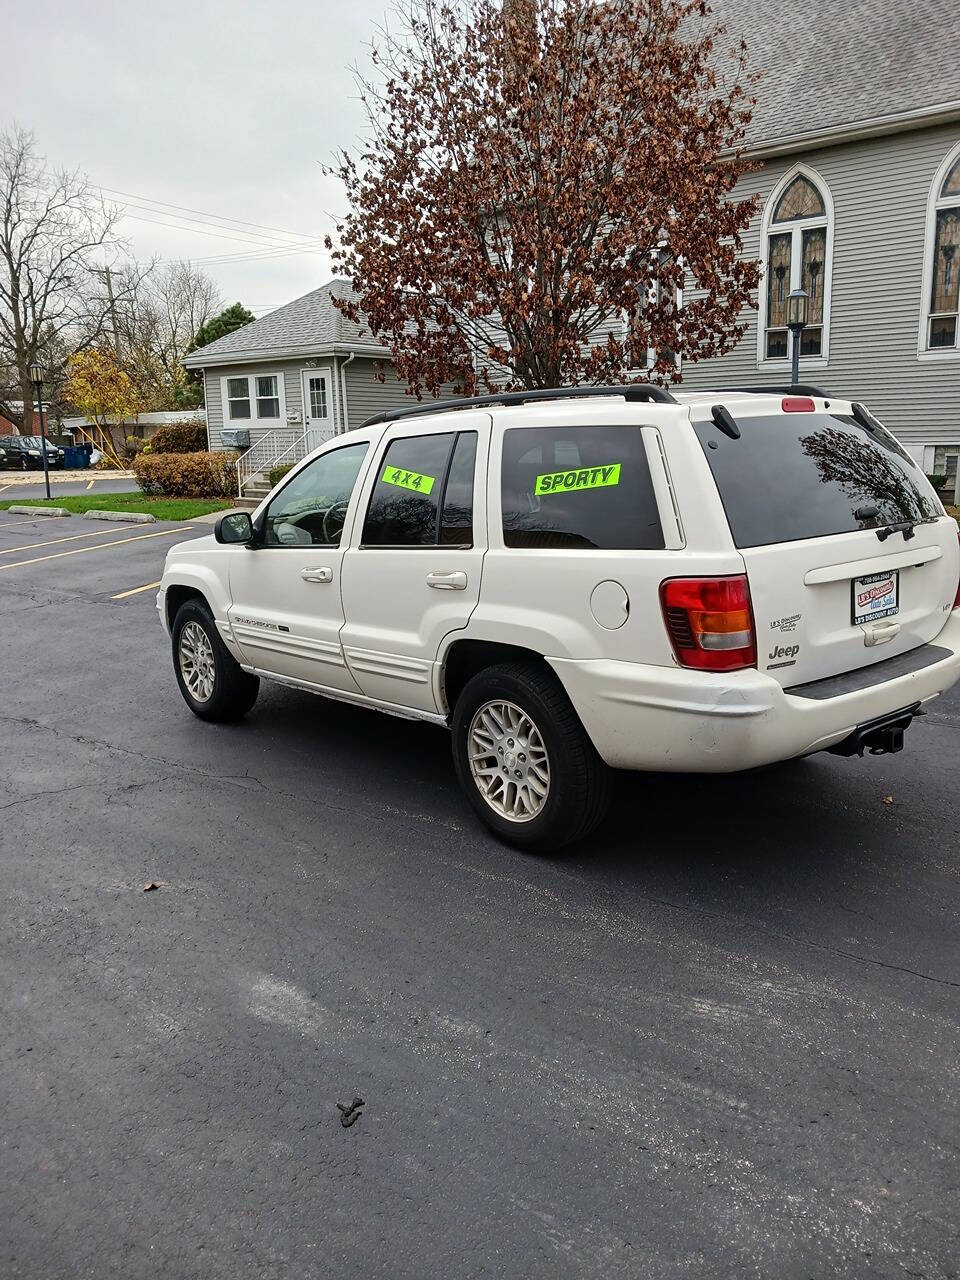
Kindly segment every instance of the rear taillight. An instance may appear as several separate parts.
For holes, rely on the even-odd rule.
[[[960,609],[960,580],[958,580],[958,584],[957,591],[954,603],[954,609]],[[960,539],[960,532],[958,532],[958,539]]]
[[[783,412],[815,412],[815,403],[810,397],[792,396],[783,398],[781,405]]]
[[[702,670],[727,671],[754,666],[756,662],[755,634],[748,582],[744,575],[712,578],[683,578],[664,581],[660,588],[662,610],[675,653],[681,665]]]

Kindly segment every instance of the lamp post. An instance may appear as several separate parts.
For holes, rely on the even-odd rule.
[[[795,385],[799,383],[799,361],[801,334],[807,323],[808,309],[808,295],[805,290],[798,288],[791,291],[786,300],[786,314],[787,326],[791,332],[791,383]]]
[[[43,367],[38,362],[30,365],[30,377],[35,386],[37,406],[40,422],[41,450],[45,484],[45,492],[47,499],[51,498],[47,449],[42,397]]]

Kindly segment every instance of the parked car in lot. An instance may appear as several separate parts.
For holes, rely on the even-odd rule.
[[[24,470],[43,468],[42,438],[38,436],[0,435],[0,446],[5,452],[5,466]],[[46,444],[48,468],[62,468],[64,464],[64,450],[47,441]]]
[[[499,837],[531,851],[552,849],[583,836],[599,821],[608,799],[610,768],[705,772],[738,771],[827,749],[846,755],[898,751],[911,720],[960,677],[960,547],[957,528],[915,462],[863,406],[806,386],[686,393],[638,386],[500,395],[400,411],[326,443],[287,475],[255,512],[223,515],[213,535],[180,544],[169,551],[157,600],[182,695],[193,713],[208,720],[236,720],[254,705],[261,677],[451,729],[456,773],[475,811]]]

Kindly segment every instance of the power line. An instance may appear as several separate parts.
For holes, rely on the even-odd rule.
[[[306,233],[296,232],[232,218],[225,215],[215,214],[154,199],[150,197],[103,187],[97,188],[102,192],[165,207],[185,213],[191,213],[215,219],[222,223],[232,223],[261,230],[308,239],[318,239]]]
[[[295,246],[299,244],[318,242],[322,237],[316,236],[308,240],[279,240],[274,236],[251,231],[243,231],[239,228],[179,215],[169,214],[148,205],[134,203],[122,206],[125,212],[131,208],[160,217],[174,219],[168,224],[159,224],[174,226],[178,229],[191,231],[197,228],[193,226],[181,226],[185,223],[194,223],[203,228],[214,228],[231,232],[237,232],[239,236],[248,237],[250,243],[261,244]]]

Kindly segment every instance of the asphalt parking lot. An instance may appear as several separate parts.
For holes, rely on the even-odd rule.
[[[136,481],[130,478],[94,472],[65,474],[53,469],[49,474],[51,497],[89,494],[93,496],[109,493],[136,491]],[[0,470],[0,500],[6,501],[23,498],[45,499],[44,475],[39,471],[23,473],[12,470]]]
[[[166,547],[204,526],[108,527],[78,518],[42,521],[0,513],[0,830],[3,922],[0,937],[0,1276],[57,1278],[426,1277],[956,1277],[960,1258],[957,873],[960,698],[956,691],[909,731],[904,754],[861,761],[822,756],[739,778],[622,777],[613,814],[596,838],[559,862],[506,851],[475,824],[454,782],[445,732],[266,686],[246,723],[225,729],[196,721],[181,704],[153,601]],[[343,1128],[337,1104],[364,1099],[357,1122]]]

